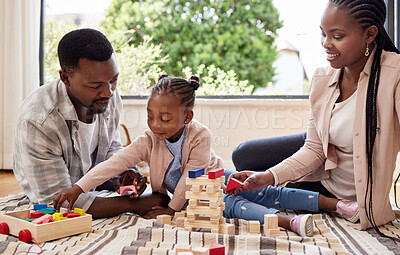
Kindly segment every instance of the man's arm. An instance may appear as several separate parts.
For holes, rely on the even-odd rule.
[[[26,194],[33,203],[48,203],[52,201],[53,196],[62,190],[72,187],[71,177],[68,167],[77,162],[67,162],[64,158],[68,156],[63,154],[63,150],[59,135],[60,130],[67,128],[66,126],[55,126],[51,128],[44,127],[43,123],[39,123],[29,120],[19,120],[14,139],[14,169],[15,177]],[[78,207],[87,210],[97,195],[90,193],[79,196],[76,205]]]

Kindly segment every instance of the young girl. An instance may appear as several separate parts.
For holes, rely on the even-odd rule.
[[[81,192],[86,192],[114,176],[120,174],[139,162],[144,161],[148,162],[150,168],[151,184],[152,191],[166,194],[168,190],[173,195],[167,207],[155,206],[142,217],[147,218],[154,218],[158,215],[165,214],[173,215],[176,211],[180,211],[186,204],[185,192],[191,188],[185,184],[188,171],[197,168],[204,168],[206,171],[223,167],[223,162],[214,152],[211,147],[211,134],[208,128],[193,119],[193,108],[195,100],[195,91],[199,86],[199,77],[192,76],[188,81],[182,78],[171,77],[163,75],[153,89],[147,103],[148,129],[143,135],[138,137],[127,147],[106,161],[93,168],[72,187],[59,193],[54,200],[54,205],[57,210],[65,200],[69,201],[69,211]],[[279,226],[290,229],[303,236],[311,236],[313,232],[313,223],[311,215],[300,215],[293,217],[281,215],[278,210],[269,208],[249,201],[250,200],[272,207],[299,209],[317,211],[319,207],[323,209],[335,209],[338,201],[320,196],[313,192],[280,188],[258,191],[257,195],[249,193],[242,196],[225,196],[226,208],[223,216],[230,218],[243,218],[249,220],[257,219],[263,223],[264,214],[271,213],[277,213]],[[235,171],[227,170],[225,174],[226,180]],[[290,208],[293,201],[294,208]]]

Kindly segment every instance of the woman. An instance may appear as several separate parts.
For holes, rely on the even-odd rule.
[[[288,182],[299,182],[297,188],[307,188],[311,185],[340,199],[356,200],[359,206],[360,228],[364,230],[372,226],[381,234],[377,227],[395,219],[389,200],[389,193],[391,189],[397,154],[399,150],[400,126],[400,58],[398,49],[393,45],[384,28],[386,13],[386,7],[383,0],[329,0],[321,21],[321,42],[326,51],[330,67],[317,70],[311,83],[310,96],[311,111],[305,144],[292,156],[266,171],[257,173],[245,171],[234,174],[233,177],[245,182],[243,187],[237,188],[234,193],[259,189],[269,185],[284,184]]]

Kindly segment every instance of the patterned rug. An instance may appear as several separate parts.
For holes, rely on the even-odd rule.
[[[158,223],[154,220],[146,220],[132,214],[125,214],[116,217],[93,220],[92,229],[93,231],[38,244],[42,247],[42,254],[157,254],[175,254],[175,248],[177,244],[190,244],[193,248],[204,247],[210,247],[213,242],[217,242],[225,246],[225,254],[372,254],[400,254],[400,247],[394,241],[379,236],[374,230],[360,231],[353,228],[344,220],[329,214],[314,214],[314,236],[303,238],[290,231],[281,229],[281,236],[274,238],[265,237],[261,229],[260,234],[250,234],[248,230],[248,221],[233,219],[225,219],[226,221],[235,225],[235,235],[215,234],[202,231],[192,232],[171,225]],[[0,235],[0,254],[15,254],[26,251],[30,255],[41,251],[35,243],[28,244],[18,241],[18,237],[7,235]],[[0,213],[29,209],[33,207],[24,195],[17,195],[0,198]],[[400,237],[400,222],[398,219],[393,222],[379,228],[384,234]],[[297,213],[292,211],[285,214],[291,215]]]

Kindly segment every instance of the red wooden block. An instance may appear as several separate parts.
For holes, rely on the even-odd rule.
[[[47,223],[54,222],[53,218],[51,217],[52,218],[47,218],[42,221],[42,224]]]
[[[237,187],[242,186],[243,184],[242,182],[232,177],[231,177],[228,182],[227,186],[226,191],[227,192],[236,188]]]
[[[78,217],[81,215],[78,213],[67,213],[63,215],[65,216],[63,217],[72,218]]]
[[[124,195],[126,192],[131,190],[132,191],[134,192],[132,193],[137,193],[137,191],[135,185],[129,185],[127,186],[121,186],[120,189],[120,195]]]
[[[215,242],[213,242],[209,250],[209,255],[225,255],[225,246]]]
[[[31,211],[30,213],[30,217],[28,218],[34,219],[35,218],[39,218],[39,217],[43,216],[43,212]]]
[[[28,243],[32,240],[32,237],[30,231],[27,229],[22,229],[19,233],[19,240],[23,242]]]
[[[218,169],[212,170],[208,172],[208,178],[211,179],[216,179],[224,175],[224,168],[220,168]]]
[[[8,235],[9,233],[9,228],[7,223],[3,222],[1,222],[0,225],[0,234]]]

